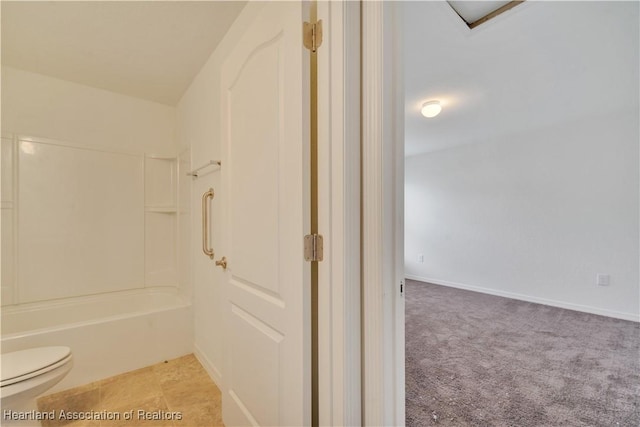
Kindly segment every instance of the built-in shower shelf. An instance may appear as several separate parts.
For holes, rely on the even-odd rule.
[[[145,158],[144,172],[145,185],[145,286],[174,286],[177,281],[177,263],[176,248],[177,240],[178,196],[177,189],[178,179],[178,158],[148,155]]]

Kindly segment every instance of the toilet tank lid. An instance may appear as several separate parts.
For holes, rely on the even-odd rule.
[[[71,348],[64,346],[51,346],[47,347],[40,347],[0,354],[0,363],[1,367],[0,372],[2,382],[34,372],[56,363],[67,357],[71,354]]]

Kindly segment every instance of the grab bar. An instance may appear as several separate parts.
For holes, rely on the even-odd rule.
[[[210,259],[214,259],[214,249],[209,247],[209,203],[207,203],[207,199],[213,199],[214,195],[214,191],[211,187],[208,191],[203,194],[202,199],[202,249],[205,255],[207,255]]]

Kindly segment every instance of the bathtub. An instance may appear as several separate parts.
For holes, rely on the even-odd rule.
[[[74,366],[68,375],[47,393],[63,390],[187,354],[193,351],[193,328],[191,303],[177,292],[176,288],[159,288],[137,290],[3,307],[1,314],[1,352],[7,352],[41,346],[59,345],[70,346],[74,357]]]

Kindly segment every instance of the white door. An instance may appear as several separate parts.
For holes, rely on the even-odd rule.
[[[225,254],[229,264],[226,273],[225,330],[226,362],[223,381],[223,415],[226,426],[247,425],[273,426],[284,425],[301,426],[310,424],[310,266],[304,262],[303,237],[309,232],[308,123],[308,53],[301,43],[303,8],[300,2],[272,2],[264,5],[224,62],[221,71],[222,93],[222,178],[224,191],[221,198],[226,209]]]

